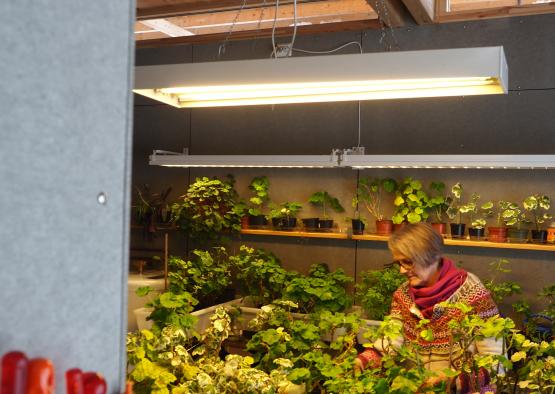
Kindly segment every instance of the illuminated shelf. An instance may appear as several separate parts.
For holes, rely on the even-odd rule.
[[[282,231],[263,229],[242,229],[240,234],[251,235],[276,236],[289,237],[314,238],[335,239],[347,239],[359,241],[370,241],[387,242],[388,236],[372,234],[356,235],[349,235],[348,233],[334,232],[309,232],[294,230],[296,231]],[[555,252],[555,244],[512,243],[500,243],[485,241],[479,241],[460,239],[461,240],[446,238],[444,241],[445,245],[450,246],[475,247],[482,248],[507,249],[540,251]]]

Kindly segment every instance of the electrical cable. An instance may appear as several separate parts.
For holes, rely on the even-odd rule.
[[[294,29],[292,39],[289,47],[288,56],[291,56],[292,54],[294,43],[296,38],[297,30],[297,0],[294,0]]]
[[[272,30],[272,52],[271,57],[273,57],[277,59],[276,47],[275,40],[275,33],[278,15],[279,7],[279,0],[276,0],[275,12]]]
[[[351,41],[331,50],[323,51],[314,51],[297,48],[292,48],[293,51],[312,54],[327,54],[336,52],[350,45],[357,45],[359,48],[361,55],[363,51],[361,43],[357,41]]]

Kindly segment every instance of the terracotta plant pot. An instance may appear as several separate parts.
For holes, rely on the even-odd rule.
[[[431,223],[431,225],[439,234],[443,235],[447,234],[447,228],[446,223]]]
[[[483,228],[474,228],[472,227],[468,229],[469,236],[471,240],[477,241],[481,240],[485,240],[485,229]]]
[[[241,219],[241,227],[242,229],[246,229],[249,228],[249,216],[243,216]]]
[[[466,225],[463,223],[451,223],[450,226],[451,238],[456,239],[463,239],[465,236],[465,231]]]
[[[492,242],[496,242],[503,243],[507,241],[507,228],[505,227],[488,227],[488,240]]]
[[[388,235],[392,233],[393,229],[393,224],[392,220],[376,220],[376,233],[379,235]]]
[[[319,218],[303,218],[302,221],[305,228],[305,229],[315,231],[313,230],[317,230],[319,226]]]
[[[547,231],[545,230],[531,230],[531,239],[533,243],[537,243],[542,244],[547,242]]]
[[[252,216],[254,215],[249,215],[248,218],[248,225],[251,227],[264,226],[268,224],[268,222],[265,216],[266,215],[258,215]]]
[[[393,232],[394,232],[402,228],[408,224],[407,222],[403,222],[398,224],[393,224]]]
[[[361,235],[364,233],[365,223],[358,219],[353,219],[351,220],[352,224],[352,231],[353,235]]]
[[[509,242],[518,243],[527,243],[528,241],[528,236],[529,230],[527,229],[519,229],[509,228],[507,232],[507,237],[509,241]]]

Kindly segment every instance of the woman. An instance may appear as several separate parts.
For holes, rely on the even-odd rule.
[[[393,257],[394,263],[399,265],[400,271],[408,280],[396,290],[393,296],[390,315],[403,323],[403,337],[391,345],[398,346],[405,340],[420,345],[420,356],[425,366],[431,370],[440,371],[450,367],[451,361],[456,368],[461,354],[453,353],[448,322],[460,313],[456,308],[442,308],[436,305],[444,301],[451,303],[462,302],[473,307],[473,312],[484,319],[497,315],[498,310],[489,292],[475,275],[456,267],[452,260],[442,257],[443,238],[428,223],[408,224],[391,235],[388,245]],[[474,351],[483,354],[503,354],[503,342],[492,337],[476,342]],[[358,368],[362,369],[369,364],[378,366],[380,356],[375,350],[383,351],[380,340],[374,345],[376,350],[371,349],[360,354],[356,361]],[[420,337],[419,321],[429,318],[430,322],[427,326],[433,333],[433,341],[427,341]],[[465,392],[465,388],[459,385],[459,391]]]

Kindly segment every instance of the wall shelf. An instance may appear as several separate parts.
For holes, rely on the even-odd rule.
[[[346,233],[330,232],[316,232],[294,231],[281,231],[262,229],[242,229],[240,234],[251,235],[280,236],[290,237],[313,238],[338,239],[349,239],[359,241],[370,241],[387,242],[388,236],[372,234],[356,235],[350,235]],[[446,238],[444,241],[445,245],[450,246],[476,247],[481,248],[508,249],[525,250],[542,251],[555,252],[555,244],[549,244],[515,243],[499,243],[486,241],[460,240]]]

